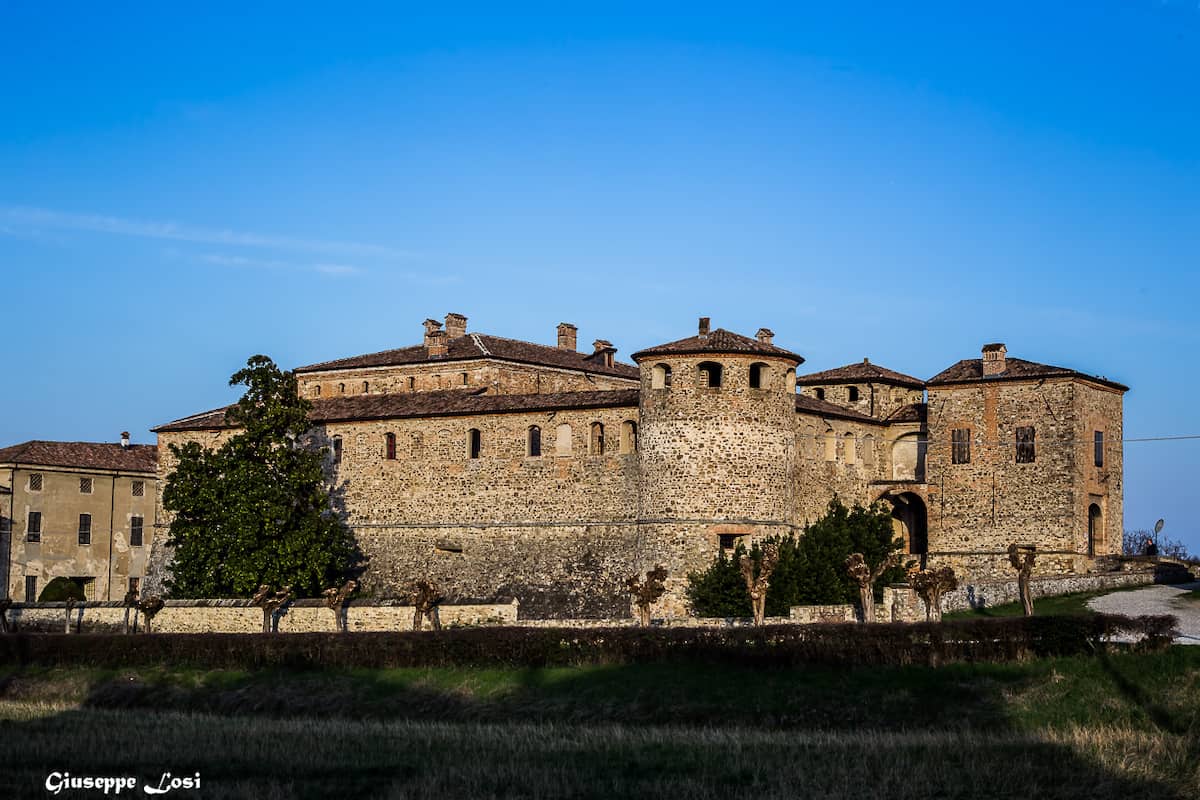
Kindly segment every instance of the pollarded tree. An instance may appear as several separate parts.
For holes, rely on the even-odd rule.
[[[750,598],[755,626],[760,626],[764,623],[767,595],[770,585],[770,579],[779,562],[780,552],[778,542],[768,541],[762,545],[762,557],[756,561],[750,555],[744,554],[740,556],[738,564]]]
[[[1011,566],[1018,572],[1018,586],[1025,616],[1032,616],[1034,612],[1031,590],[1031,575],[1036,559],[1036,550],[1034,546],[1019,547],[1015,542],[1008,546],[1008,554]]]
[[[665,582],[668,572],[664,566],[656,565],[653,569],[646,572],[644,581],[640,579],[635,575],[627,579],[626,585],[639,611],[639,624],[648,627],[651,623],[651,607],[665,592]]]
[[[953,569],[947,566],[938,569],[922,570],[915,568],[911,568],[908,573],[908,583],[923,601],[926,607],[926,620],[940,622],[942,618],[941,599],[944,594],[957,588],[957,579]]]
[[[204,449],[196,442],[170,447],[179,464],[167,479],[163,495],[165,509],[173,513],[168,543],[175,548],[170,590],[173,597],[250,597],[261,584],[292,586],[298,596],[317,596],[324,587],[344,581],[357,562],[357,552],[349,529],[332,513],[324,470],[324,452],[298,444],[309,428],[310,403],[298,395],[295,375],[280,370],[269,358],[260,355],[249,358],[246,367],[233,375],[229,384],[246,386],[246,393],[227,413],[227,420],[242,429],[215,450]]]

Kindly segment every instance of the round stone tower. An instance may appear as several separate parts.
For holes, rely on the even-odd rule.
[[[760,328],[756,339],[710,327],[708,318],[701,318],[697,336],[649,348],[633,355],[641,371],[639,449],[641,481],[638,512],[641,558],[649,565],[662,562],[670,572],[667,612],[679,613],[687,572],[705,567],[721,549],[790,530],[795,452],[795,369],[804,359],[772,344],[772,331]]]

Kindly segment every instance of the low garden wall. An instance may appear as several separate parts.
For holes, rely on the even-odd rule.
[[[157,633],[257,633],[262,631],[263,611],[249,600],[168,600],[152,621],[152,630]],[[361,601],[349,602],[344,612],[348,630],[354,632],[410,630],[413,622],[413,607],[400,601]],[[438,607],[442,626],[453,627],[492,624],[515,624],[519,604],[513,599],[492,603],[445,605]],[[337,632],[335,615],[321,600],[293,600],[276,618],[277,631],[283,633]],[[122,602],[81,602],[72,611],[72,630],[78,632],[118,632],[123,630],[127,612],[131,621],[134,616]],[[65,627],[65,602],[49,603],[14,603],[6,614],[17,631],[63,631]],[[139,616],[138,629],[144,628],[144,619]]]
[[[1140,570],[1084,575],[1033,577],[1030,583],[1031,593],[1034,598],[1108,589],[1155,583],[1154,569]],[[943,612],[982,608],[1020,601],[1018,582],[1014,579],[1009,581],[975,581],[962,583],[956,590],[943,596],[941,605]],[[879,616],[881,620],[902,621],[925,620],[924,604],[913,590],[905,584],[885,587]]]

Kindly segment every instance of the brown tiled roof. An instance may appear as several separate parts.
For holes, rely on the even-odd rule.
[[[797,394],[795,398],[795,407],[797,412],[826,417],[831,417],[879,425],[887,424],[880,420],[843,407],[829,402],[804,395]]]
[[[34,440],[0,449],[0,463],[36,466],[62,467],[133,472],[155,472],[157,464],[157,449],[155,445],[131,445],[124,447],[116,443],[64,442]]]
[[[918,378],[891,370],[871,363],[864,358],[864,361],[797,377],[797,385],[811,385],[847,382],[873,382],[886,383],[918,389],[924,389],[924,382]]]
[[[417,345],[304,366],[294,369],[297,373],[442,362],[486,358],[567,369],[639,380],[639,369],[635,366],[619,362],[607,366],[591,354],[483,334],[469,333],[449,340],[446,356],[430,357],[425,345]]]
[[[891,413],[885,420],[889,423],[925,423],[927,416],[927,403],[916,403],[903,406]]]
[[[970,359],[962,360],[927,381],[928,386],[943,385],[970,382],[985,382],[1065,377],[1085,380],[1123,391],[1128,391],[1129,387],[1106,378],[1090,375],[1067,368],[1042,364],[1011,357],[1005,360],[1006,368],[1004,372],[984,377],[982,371],[982,359]]]
[[[805,361],[802,357],[785,349],[734,333],[722,328],[718,328],[705,335],[699,335],[651,347],[633,354],[632,358],[639,362],[644,358],[655,355],[692,354],[758,354],[789,359],[798,365]]]
[[[315,423],[358,420],[474,415],[478,414],[622,407],[637,407],[639,389],[511,395],[488,395],[475,390],[456,390],[395,394],[360,395],[314,400],[310,419]],[[154,432],[169,432],[216,429],[235,427],[225,421],[225,409],[217,409],[153,428]]]

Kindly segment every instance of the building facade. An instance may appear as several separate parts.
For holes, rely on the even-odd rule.
[[[67,577],[81,585],[88,600],[118,600],[145,577],[153,531],[157,489],[157,457],[154,445],[134,445],[124,433],[120,443],[32,441],[0,449],[0,567],[7,597],[33,603],[52,578]]]
[[[617,361],[612,343],[597,338],[590,353],[578,352],[575,326],[560,323],[554,347],[468,332],[465,317],[451,313],[443,324],[426,319],[420,345],[297,368],[299,391],[314,402],[309,446],[326,448],[336,505],[368,558],[363,591],[385,597],[417,577],[430,576],[461,599],[518,598],[524,617],[624,617],[630,610],[623,580],[660,562],[671,572],[660,612],[683,615],[686,574],[708,564],[722,548],[802,529],[821,515],[834,494],[848,503],[885,502],[912,558],[980,578],[1006,569],[1008,544],[1036,544],[1044,572],[1088,572],[1121,547],[1121,385],[1095,376],[1007,357],[1003,345],[992,345],[927,381],[864,362],[798,377],[804,358],[777,345],[766,327],[750,337],[715,328],[703,317],[696,335],[634,353],[632,365]],[[158,427],[159,478],[173,469],[168,444],[195,440],[212,447],[233,433],[221,408]],[[159,507],[152,574],[164,575],[171,557],[164,545],[168,518]]]

